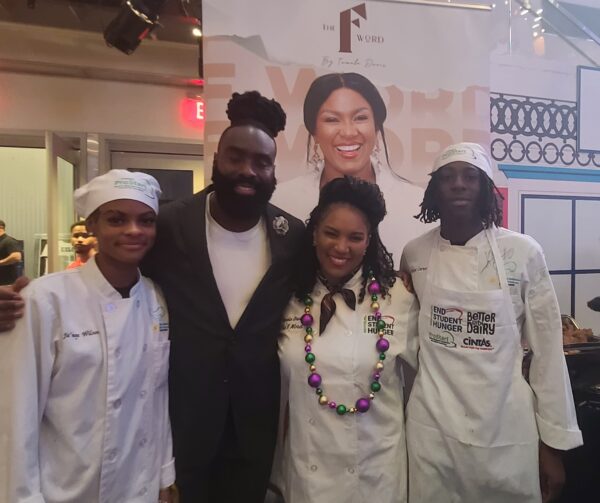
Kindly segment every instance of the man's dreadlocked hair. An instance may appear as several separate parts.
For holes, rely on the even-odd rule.
[[[502,222],[502,213],[501,202],[504,198],[492,180],[482,170],[477,169],[480,180],[480,194],[478,204],[479,215],[485,229],[493,225],[500,226]],[[432,174],[425,192],[421,207],[420,213],[413,217],[425,223],[429,223],[437,221],[440,217],[439,207],[437,203],[440,174],[440,169]]]
[[[377,185],[351,176],[333,179],[321,189],[318,203],[311,213],[302,239],[299,248],[294,269],[294,276],[295,295],[302,300],[311,293],[316,282],[319,265],[313,243],[313,236],[315,230],[333,204],[348,205],[358,210],[366,217],[369,226],[370,240],[363,261],[362,275],[363,279],[358,301],[362,303],[364,299],[368,275],[371,270],[382,288],[382,298],[386,295],[395,282],[396,278],[394,271],[392,256],[382,243],[379,235],[378,226],[386,214],[385,202],[382,193]]]
[[[227,106],[227,115],[231,123],[230,127],[245,125],[253,125],[263,130],[273,138],[275,138],[279,132],[284,130],[286,122],[286,115],[283,109],[279,103],[273,99],[269,99],[263,96],[257,91],[248,91],[241,94],[236,92],[232,96]]]

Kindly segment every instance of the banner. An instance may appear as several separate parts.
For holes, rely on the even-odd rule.
[[[405,242],[425,231],[426,226],[412,218],[418,211],[434,158],[447,145],[461,140],[489,144],[489,12],[384,1],[361,2],[342,0],[204,0],[203,5],[205,95],[207,118],[205,129],[205,155],[212,157],[220,134],[227,125],[225,108],[233,91],[255,90],[280,102],[287,114],[287,129],[278,136],[276,174],[279,184],[273,199],[273,203],[304,220],[317,201],[319,185],[328,166],[338,164],[338,168],[364,154],[361,149],[371,148],[370,156],[375,177],[386,198],[388,215],[382,226],[382,238],[398,262]],[[308,89],[316,78],[325,74],[356,72],[375,85],[384,102],[387,114],[383,126],[383,135],[377,132],[375,139],[355,131],[357,142],[343,145],[310,134],[305,126],[303,110]]]

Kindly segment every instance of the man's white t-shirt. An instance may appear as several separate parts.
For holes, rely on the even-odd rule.
[[[210,212],[210,202],[215,193],[210,193],[207,199],[206,210],[206,231],[208,252],[217,286],[226,309],[231,327],[235,328],[253,294],[271,264],[271,256],[265,223],[262,217],[256,225],[247,231],[241,232],[233,232],[224,228],[215,221]]]

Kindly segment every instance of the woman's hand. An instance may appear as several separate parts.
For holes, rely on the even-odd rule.
[[[160,489],[158,503],[178,503],[177,492],[173,485],[169,487],[164,489]]]
[[[0,332],[10,331],[15,325],[17,320],[23,316],[24,304],[23,300],[19,293],[29,282],[29,279],[25,277],[19,277],[13,285],[0,287]]]
[[[411,275],[408,272],[404,271],[398,271],[396,274],[401,280],[405,287],[407,291],[413,294],[415,293]]]
[[[540,483],[543,503],[547,503],[557,499],[561,492],[565,482],[565,473],[561,451],[552,448],[540,441],[539,450],[539,469]]]

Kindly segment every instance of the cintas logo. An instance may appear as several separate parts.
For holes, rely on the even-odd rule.
[[[354,7],[340,12],[340,47],[339,52],[344,53],[352,53],[352,24],[359,28],[360,28],[360,22],[361,18],[367,20],[366,5],[367,4],[363,3]],[[359,16],[353,18],[353,13]]]

